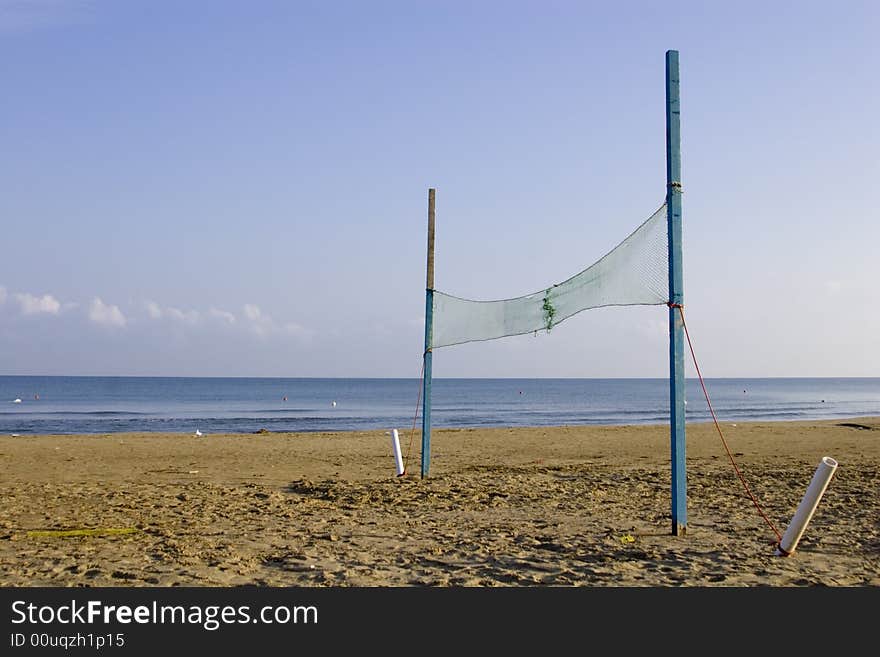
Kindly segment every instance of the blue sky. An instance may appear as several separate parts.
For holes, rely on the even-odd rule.
[[[437,188],[436,288],[461,297],[495,299],[530,293],[566,278],[594,262],[657,209],[665,195],[664,52],[680,50],[685,303],[689,327],[706,376],[880,376],[880,219],[873,193],[880,179],[880,94],[876,81],[880,4],[873,2],[396,2],[167,2],[163,0],[0,0],[0,59],[4,79],[0,131],[0,214],[4,230],[0,277],[0,373],[12,374],[419,377],[423,335],[427,188]],[[585,311],[547,333],[436,350],[434,376],[666,376],[666,308],[651,307]]]

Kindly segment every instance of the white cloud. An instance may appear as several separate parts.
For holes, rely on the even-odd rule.
[[[148,313],[150,317],[154,319],[158,319],[162,317],[162,311],[160,307],[157,303],[151,301],[147,301],[145,305]]]
[[[221,310],[215,308],[211,308],[209,312],[212,317],[223,320],[231,324],[236,322],[236,318],[233,313]]]
[[[277,328],[271,317],[262,313],[261,309],[257,306],[252,304],[245,304],[243,308],[244,317],[250,322],[251,329],[260,337],[264,337],[270,333],[274,332]]]
[[[668,340],[669,330],[668,323],[668,319],[656,318],[650,318],[641,320],[636,326],[639,333],[653,343],[660,343]]]
[[[314,332],[294,322],[280,324],[255,304],[244,304],[240,316],[231,312],[213,307],[203,314],[196,310],[182,310],[178,308],[167,306],[163,306],[153,301],[145,301],[144,306],[149,317],[153,319],[168,319],[191,325],[198,324],[203,317],[219,321],[229,325],[240,325],[262,338],[272,335],[287,335],[302,338],[309,338]]]
[[[153,319],[160,319],[165,317],[188,324],[195,324],[199,319],[200,315],[198,311],[194,310],[189,310],[185,311],[174,307],[162,307],[158,304],[152,301],[147,301],[145,304],[148,315]]]
[[[172,307],[168,307],[164,309],[164,314],[173,319],[179,321],[189,324],[193,324],[197,322],[199,318],[199,314],[198,311],[192,310],[185,311]]]
[[[258,306],[250,304],[244,304],[244,313],[246,318],[252,321],[272,321],[268,316],[264,316],[262,312]]]
[[[126,325],[127,320],[117,306],[106,304],[99,298],[95,297],[92,301],[89,312],[89,319],[94,322],[100,324],[117,327],[122,327]]]
[[[245,304],[243,308],[244,317],[249,321],[251,330],[261,337],[265,337],[271,334],[284,334],[304,338],[310,337],[313,332],[295,323],[288,323],[281,325],[277,324],[272,317],[264,313],[258,306],[251,304]]]
[[[303,338],[308,338],[312,336],[314,332],[309,329],[303,327],[295,323],[288,323],[284,325],[283,329],[287,334]]]
[[[52,295],[45,295],[41,297],[36,297],[28,293],[20,293],[15,296],[20,305],[22,313],[26,315],[42,313],[47,313],[57,315],[60,309],[61,305]]]

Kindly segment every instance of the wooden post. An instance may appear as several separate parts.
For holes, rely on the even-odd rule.
[[[432,354],[433,312],[434,269],[435,215],[435,189],[430,188],[428,192],[428,231],[427,254],[425,325],[423,392],[422,427],[421,478],[428,477],[430,466],[431,412]]]
[[[684,341],[681,311],[683,304],[682,233],[680,126],[680,97],[679,54],[677,50],[666,51],[666,87],[667,209],[669,276],[669,337],[671,454],[672,535],[685,535],[687,526],[686,471]]]

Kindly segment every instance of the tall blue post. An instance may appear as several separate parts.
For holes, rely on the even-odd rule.
[[[433,309],[434,275],[434,246],[435,224],[435,189],[431,188],[428,195],[428,229],[425,324],[423,388],[422,429],[421,478],[428,477],[430,466],[431,414],[432,353]]]
[[[684,341],[682,311],[683,303],[682,237],[680,125],[680,98],[679,51],[671,50],[666,52],[666,93],[667,207],[669,274],[669,326],[671,455],[672,535],[685,535],[687,526],[686,471]]]

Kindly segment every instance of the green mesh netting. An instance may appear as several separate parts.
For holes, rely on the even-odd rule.
[[[482,301],[462,299],[435,290],[433,298],[433,318],[432,349],[473,341],[481,341],[551,329],[562,321],[586,309],[609,306],[666,304],[668,300],[668,260],[666,206],[665,202],[656,212],[615,248],[591,266],[565,281],[529,295],[506,300]]]

